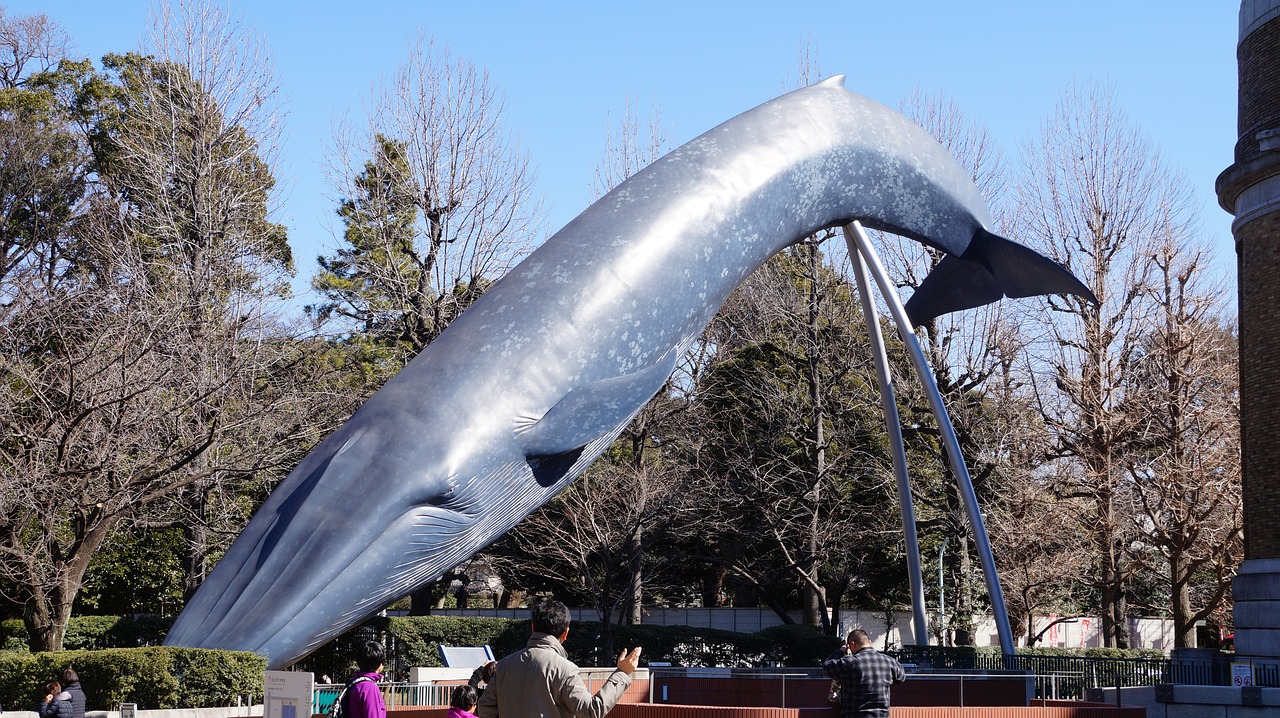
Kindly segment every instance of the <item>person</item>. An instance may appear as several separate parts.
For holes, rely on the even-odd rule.
[[[82,689],[77,672],[69,666],[61,673],[61,682],[63,690],[69,694],[72,710],[68,718],[85,718],[86,702],[86,696]]]
[[[46,695],[38,710],[40,718],[70,718],[73,711],[73,706],[70,693],[63,690],[61,684],[57,681],[52,681],[46,685]]]
[[[469,685],[456,686],[451,694],[450,709],[447,714],[447,718],[477,718],[473,712],[476,708],[478,701],[477,690]]]
[[[905,671],[895,659],[873,649],[867,633],[858,628],[848,635],[846,644],[824,662],[823,667],[828,676],[839,683],[840,718],[889,718],[890,686],[905,681]]]
[[[497,665],[497,661],[488,661],[475,669],[468,681],[468,685],[476,691],[477,699],[483,695],[484,691],[492,681]]]
[[[547,599],[532,606],[531,636],[525,648],[500,660],[492,681],[480,699],[477,711],[478,718],[533,718],[558,716],[562,718],[601,718],[611,710],[631,682],[631,675],[638,666],[641,648],[622,650],[614,670],[593,697],[580,678],[578,667],[569,660],[562,644],[568,637],[570,621],[569,609],[557,600]]]
[[[376,641],[368,641],[359,650],[356,661],[359,671],[348,681],[345,695],[344,718],[386,718],[386,705],[377,683],[383,679],[382,672],[384,667],[385,653],[382,644]]]

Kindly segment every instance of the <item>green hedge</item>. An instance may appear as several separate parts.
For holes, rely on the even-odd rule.
[[[396,655],[404,666],[441,666],[437,646],[491,646],[495,655],[499,657],[515,652],[524,646],[530,634],[529,622],[498,618],[431,616],[395,617],[387,619],[386,633],[395,640]]]
[[[889,652],[902,662],[920,665],[930,665],[935,669],[950,668],[965,669],[979,667],[991,667],[1000,663],[1001,649],[997,646],[973,647],[903,646]],[[1082,659],[1163,659],[1168,657],[1166,653],[1158,649],[1072,648],[1040,647],[1016,647],[1016,656],[1041,656]]]
[[[1018,655],[1055,656],[1082,658],[1144,659],[1154,659],[1167,658],[1168,654],[1164,651],[1159,649],[1134,649],[1102,648],[1098,647],[1080,649],[1038,646],[1029,648],[1020,647],[1015,650]]]
[[[261,701],[265,659],[254,653],[169,647],[148,647],[82,651],[36,653],[12,652],[0,653],[0,703],[9,708],[33,710],[43,695],[43,686],[67,667],[74,667],[80,677],[89,710],[113,710],[122,702],[137,703],[140,709],[211,707],[235,705],[238,696],[248,694],[252,700]]]
[[[778,648],[777,664],[784,666],[818,666],[844,644],[840,637],[827,635],[812,627],[801,625],[781,625],[764,629],[757,634],[762,636],[774,643]]]

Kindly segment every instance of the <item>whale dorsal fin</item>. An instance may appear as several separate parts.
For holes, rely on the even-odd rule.
[[[629,420],[634,413],[658,392],[674,370],[679,353],[674,347],[654,363],[634,373],[597,381],[573,388],[540,419],[517,431],[517,436],[526,457],[530,459],[554,456],[577,450]]]

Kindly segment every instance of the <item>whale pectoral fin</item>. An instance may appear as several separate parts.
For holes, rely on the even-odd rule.
[[[581,449],[593,440],[617,428],[658,392],[674,370],[679,354],[673,347],[656,362],[637,372],[594,382],[576,388],[569,392],[540,419],[524,428],[516,428],[517,437],[527,459],[548,458]]]
[[[557,484],[568,473],[584,452],[584,447],[579,447],[556,455],[531,457],[527,461],[536,482],[543,487],[551,487]]]
[[[1004,295],[991,272],[981,263],[962,259],[953,255],[946,255],[925,278],[904,307],[913,326],[918,326],[944,314],[985,305],[999,300]]]
[[[1003,297],[1020,298],[1052,294],[1075,294],[1097,304],[1093,293],[1063,266],[1031,249],[982,229],[978,229],[963,256],[947,255],[925,278],[905,306],[910,321],[916,326],[947,313],[977,307],[997,301]]]

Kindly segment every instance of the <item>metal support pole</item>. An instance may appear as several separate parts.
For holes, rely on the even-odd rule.
[[[914,640],[915,645],[926,647],[929,643],[919,544],[905,450],[890,368],[878,319],[878,314],[872,294],[865,261],[846,235],[852,267],[857,284],[873,356],[875,360],[882,405],[888,432],[905,539],[909,581],[912,604]]]
[[[867,236],[858,221],[844,227],[846,241],[855,243],[859,254],[864,257],[894,320],[894,324],[921,381],[936,419],[950,465],[955,476],[978,551],[993,612],[1002,653],[1007,656],[1015,655],[1015,647],[1005,604],[984,522],[970,476],[960,451],[958,440],[929,365],[902,304]]]
[[[939,549],[939,566],[938,570],[939,602],[938,606],[939,644],[940,646],[945,644],[945,625],[946,621],[945,602],[944,563],[945,550],[950,538],[949,536],[944,536]]]

